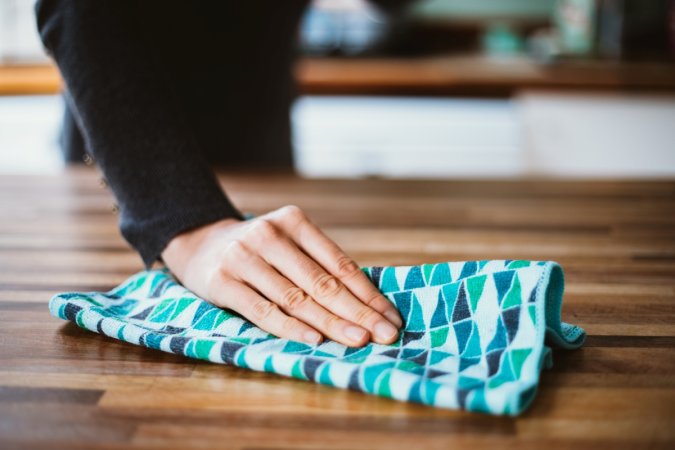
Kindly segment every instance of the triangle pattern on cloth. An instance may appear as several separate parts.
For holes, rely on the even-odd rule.
[[[76,323],[80,327],[137,345],[198,359],[291,377],[345,389],[438,407],[499,415],[518,415],[526,409],[534,397],[541,369],[549,365],[550,347],[579,348],[586,337],[583,329],[560,321],[564,285],[562,268],[553,261],[484,260],[480,261],[444,262],[414,266],[374,266],[361,268],[371,281],[399,311],[404,321],[399,339],[390,345],[368,344],[361,348],[351,348],[327,339],[317,346],[272,336],[235,312],[219,308],[200,298],[179,284],[165,268],[140,272],[108,292],[72,292],[55,295],[48,305],[53,316]]]

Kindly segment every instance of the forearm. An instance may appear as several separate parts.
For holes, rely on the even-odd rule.
[[[228,217],[244,219],[221,190],[188,123],[174,89],[165,77],[152,46],[152,37],[145,34],[135,14],[133,2],[113,1],[73,1],[63,2],[47,0],[37,3],[38,28],[44,44],[56,62],[63,77],[74,114],[90,151],[104,174],[120,206],[120,227],[123,235],[149,266],[158,257],[171,238],[185,230]]]

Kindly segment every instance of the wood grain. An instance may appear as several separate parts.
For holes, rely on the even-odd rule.
[[[471,54],[467,55],[443,55],[408,58],[394,57],[366,58],[299,58],[294,70],[299,92],[305,94],[330,95],[339,94],[362,95],[384,94],[389,95],[448,95],[509,96],[521,89],[584,89],[622,91],[657,91],[672,92],[675,88],[675,69],[672,64],[655,62],[570,61],[551,64],[540,64],[528,57],[498,58]],[[53,94],[60,93],[64,86],[55,65],[46,64],[31,66],[0,66],[0,95]]]
[[[116,341],[84,330],[49,316],[46,303],[56,291],[108,289],[143,267],[119,235],[110,192],[99,184],[99,174],[92,168],[72,169],[59,176],[0,176],[0,350],[0,448],[134,448],[337,449],[556,448],[674,448],[675,439],[675,181],[551,181],[531,179],[519,181],[363,180],[307,180],[285,172],[221,174],[223,185],[240,209],[258,214],[289,203],[297,204],[361,265],[389,265],[499,258],[557,260],[565,268],[566,290],[563,318],[586,328],[590,337],[582,350],[554,352],[554,368],[544,373],[536,401],[524,415],[515,419],[445,410],[390,400],[273,375],[193,360]]]

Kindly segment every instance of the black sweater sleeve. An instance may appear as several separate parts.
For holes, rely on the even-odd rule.
[[[167,82],[153,49],[152,37],[143,32],[143,25],[135,13],[135,2],[126,1],[56,0],[41,0],[36,3],[37,25],[44,45],[57,64],[64,80],[70,107],[83,134],[87,147],[102,171],[119,204],[121,233],[140,254],[146,266],[150,266],[159,256],[172,237],[185,230],[228,217],[244,218],[222,191],[183,112],[171,83]]]

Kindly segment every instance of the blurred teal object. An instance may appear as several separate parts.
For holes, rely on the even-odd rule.
[[[589,55],[593,50],[593,46],[595,35],[595,0],[558,0],[556,6],[554,18],[559,38],[559,42],[562,54],[577,55]]]
[[[523,43],[521,37],[516,33],[505,23],[495,23],[488,27],[483,37],[483,48],[486,53],[497,56],[500,55],[511,55],[520,52],[523,47]]]
[[[525,19],[549,19],[554,9],[555,0],[427,0],[422,0],[411,7],[411,14],[428,19],[456,19],[460,20],[483,19],[493,20],[498,19],[514,20]]]

